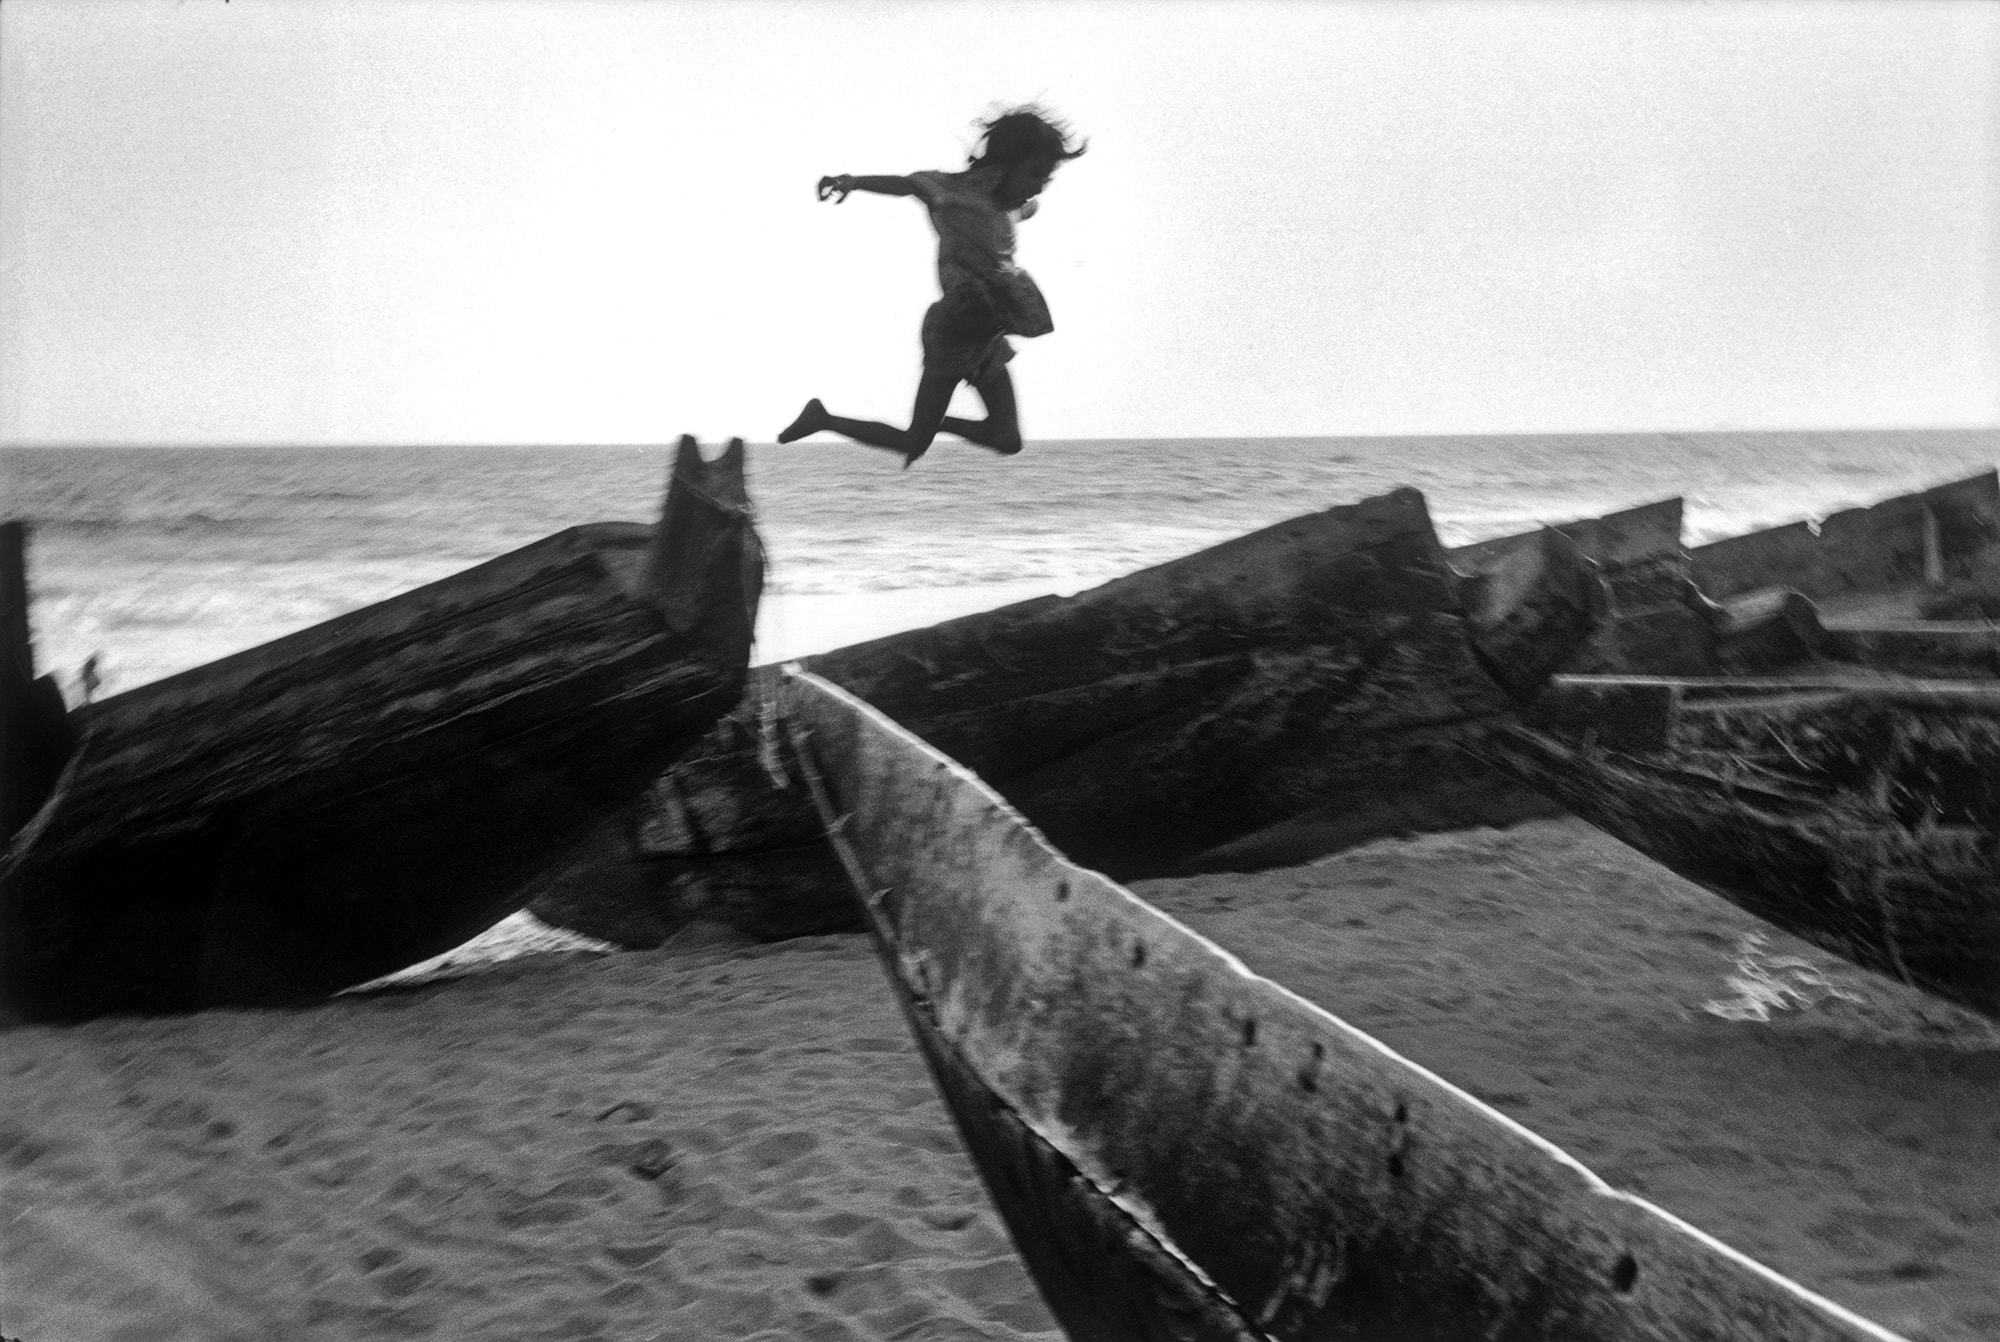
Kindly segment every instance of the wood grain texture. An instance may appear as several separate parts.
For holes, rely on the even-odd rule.
[[[2000,473],[1990,472],[1831,515],[1816,526],[1800,522],[1712,542],[1692,550],[1692,577],[1706,594],[1719,600],[1761,587],[1783,585],[1813,598],[1918,587],[1969,573],[1979,557],[2000,542]]]
[[[0,522],[0,844],[10,839],[44,803],[75,740],[59,687],[52,675],[37,676],[30,633],[27,569],[28,527],[21,521]]]
[[[831,684],[802,676],[785,689],[784,715],[802,741],[799,771],[818,791],[906,1014],[1017,1244],[1066,1330],[1077,1339],[1274,1337],[1406,1342],[1465,1338],[1674,1342],[1890,1339],[1893,1335],[1746,1258],[1642,1200],[1609,1187],[1561,1150],[1274,983],[1103,877],[1069,862],[974,775]]]
[[[743,684],[762,561],[741,486],[741,445],[712,464],[684,439],[660,525],[601,524],[571,529],[449,578],[260,647],[100,702],[74,715],[82,734],[52,799],[14,840],[0,869],[0,963],[7,1003],[21,1014],[57,1017],[313,998],[446,950],[521,905],[529,879],[629,798],[738,699]]]
[[[1300,517],[1070,597],[1036,599],[803,659],[814,672],[850,689],[979,772],[1080,861],[1123,877],[1279,865],[1407,829],[1477,823],[1511,798],[1543,804],[1509,779],[1465,766],[1454,742],[1515,702],[1492,669],[1501,658],[1523,694],[1594,628],[1596,575],[1575,555],[1530,549],[1518,580],[1488,590],[1488,627],[1468,612],[1418,491],[1401,491]],[[590,908],[588,873],[573,873],[533,906],[539,917],[598,936],[708,914],[765,933],[794,921],[759,917],[752,906],[762,854],[813,842],[814,823],[797,798],[771,788],[757,757],[774,668],[761,670],[747,701],[690,750],[641,805],[626,866],[649,863],[663,911]],[[1462,795],[1439,785],[1445,776],[1464,784]],[[769,886],[774,908],[791,896]]]

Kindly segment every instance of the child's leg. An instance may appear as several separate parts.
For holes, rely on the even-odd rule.
[[[821,430],[832,430],[856,442],[895,452],[904,457],[906,465],[925,454],[943,423],[958,379],[946,374],[927,371],[921,377],[913,406],[910,427],[904,430],[882,422],[861,420],[830,414],[818,399],[810,400],[795,421],[778,435],[777,442],[787,443]]]
[[[987,409],[987,419],[974,421],[948,416],[943,419],[941,426],[943,430],[1004,455],[1018,454],[1022,447],[1015,393],[1007,367],[1002,363],[991,375],[973,385]]]

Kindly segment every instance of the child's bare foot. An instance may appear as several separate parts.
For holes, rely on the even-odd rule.
[[[776,441],[781,444],[792,442],[827,427],[828,413],[820,399],[809,399],[796,419],[777,435]]]

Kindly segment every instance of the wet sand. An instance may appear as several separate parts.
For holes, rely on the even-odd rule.
[[[1,1332],[18,1339],[664,1338],[1009,1339],[1057,1336],[958,1143],[864,940],[829,936],[764,947],[695,932],[651,953],[539,956],[476,975],[297,1009],[0,1030]],[[1563,1145],[1600,1172],[1861,1313],[1926,1342],[2000,1337],[2000,1029],[1842,964],[1762,926],[1575,821],[1384,844],[1285,872],[1142,883],[1140,892],[1249,962]],[[1743,1008],[1757,985],[1779,1006],[1766,1020]]]

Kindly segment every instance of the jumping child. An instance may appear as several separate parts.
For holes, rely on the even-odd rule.
[[[1069,132],[1037,107],[1025,105],[983,123],[982,149],[961,172],[926,171],[904,176],[828,176],[818,181],[817,198],[841,203],[853,191],[919,198],[939,238],[938,273],[942,296],[926,311],[921,330],[923,368],[908,428],[834,415],[815,397],[777,438],[784,444],[825,429],[902,456],[906,467],[926,453],[940,429],[1002,454],[1016,454],[1022,446],[1015,395],[1007,365],[1014,352],[1006,336],[1035,337],[1054,329],[1046,304],[1032,278],[1014,264],[1015,218],[1033,217],[1038,197],[1061,162],[1081,156],[1087,143],[1071,143]],[[960,381],[974,386],[988,417],[977,422],[948,415],[949,402]]]

